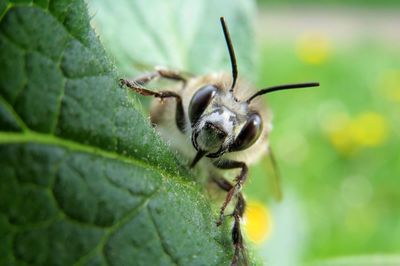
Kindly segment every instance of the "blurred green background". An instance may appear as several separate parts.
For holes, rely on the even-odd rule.
[[[274,114],[274,129],[270,137],[282,178],[283,201],[278,202],[271,197],[276,191],[276,186],[270,170],[268,157],[253,169],[246,192],[249,202],[248,233],[268,265],[400,265],[400,1],[293,1],[259,0],[256,36],[259,42],[259,74],[258,87],[297,82],[320,81],[321,88],[282,92],[265,96]]]
[[[274,5],[282,6],[294,4],[299,5],[304,5],[304,4],[316,6],[327,5],[339,6],[348,7],[353,5],[357,7],[364,6],[389,7],[387,6],[400,6],[400,2],[396,0],[383,0],[379,1],[373,0],[324,0],[317,1],[309,0],[303,0],[299,1],[293,0],[256,0],[259,5],[269,6]]]

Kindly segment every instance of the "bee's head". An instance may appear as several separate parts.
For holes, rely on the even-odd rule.
[[[209,84],[202,87],[194,94],[190,102],[189,109],[189,116],[192,128],[192,142],[199,155],[214,158],[222,156],[224,153],[243,150],[251,146],[259,138],[262,128],[262,121],[259,113],[248,111],[248,103],[237,101],[230,90],[223,90],[214,85]]]
[[[266,88],[259,91],[254,94],[246,100],[240,101],[233,96],[238,74],[236,58],[228,29],[226,25],[223,16],[220,19],[230,58],[232,71],[232,84],[229,90],[223,90],[214,85],[207,85],[199,89],[192,98],[189,107],[189,116],[192,127],[192,141],[193,145],[198,152],[191,165],[192,167],[204,156],[214,158],[222,156],[226,152],[238,151],[246,149],[256,142],[260,135],[262,130],[262,119],[258,113],[248,110],[248,106],[253,99],[260,96],[271,92],[289,89],[305,88],[319,86],[318,82],[301,83],[280,85]]]

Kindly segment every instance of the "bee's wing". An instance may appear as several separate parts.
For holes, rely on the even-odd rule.
[[[268,157],[264,160],[263,167],[267,169],[265,169],[268,176],[267,177],[272,185],[272,189],[274,196],[276,200],[281,201],[283,197],[283,195],[281,187],[281,177],[278,165],[273,152],[270,145],[268,149],[268,150],[268,155],[265,157]]]

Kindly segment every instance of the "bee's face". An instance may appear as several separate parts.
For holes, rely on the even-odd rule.
[[[189,109],[189,116],[192,128],[192,143],[196,150],[205,152],[207,157],[219,157],[226,152],[240,151],[248,148],[257,140],[261,133],[262,129],[262,119],[258,113],[249,110],[248,103],[237,100],[229,90],[223,90],[214,85],[207,85],[200,88],[193,96],[190,102]]]

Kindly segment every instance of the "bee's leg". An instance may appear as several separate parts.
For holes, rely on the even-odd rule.
[[[231,266],[237,266],[240,259],[240,255],[242,252],[243,260],[243,264],[247,266],[247,258],[244,247],[242,234],[241,232],[240,221],[245,211],[246,203],[243,196],[241,192],[238,192],[237,197],[237,201],[232,215],[234,219],[234,225],[232,229],[232,239],[234,247],[234,254],[232,259]],[[222,189],[228,192],[234,187],[230,182],[223,178],[219,177],[212,177],[213,181]]]
[[[151,96],[162,99],[174,97],[176,100],[176,113],[175,118],[176,124],[179,130],[183,133],[185,128],[185,120],[186,122],[184,110],[182,103],[182,99],[180,95],[175,92],[171,91],[154,91],[146,89],[142,87],[136,83],[135,82],[123,79],[120,79],[120,83],[121,85],[125,85],[129,88],[138,93],[144,96]]]
[[[183,73],[179,72],[180,71],[176,71],[165,69],[157,69],[156,71],[159,73],[160,77],[177,81],[180,81],[186,84],[187,78],[184,77]]]
[[[157,78],[163,78],[183,82],[185,85],[187,80],[181,72],[171,70],[163,69],[159,68],[152,72],[144,74],[144,75],[137,77],[133,80],[130,82],[140,85],[144,85],[148,83]]]
[[[221,225],[223,221],[225,209],[231,200],[233,196],[240,192],[243,184],[245,181],[247,177],[248,172],[248,168],[246,164],[244,162],[240,162],[231,160],[221,160],[223,161],[218,161],[213,164],[218,168],[223,169],[228,169],[241,168],[241,172],[240,173],[235,179],[235,183],[229,190],[220,211],[220,217],[218,221],[217,222],[217,226]]]
[[[242,213],[240,217],[239,214],[235,212],[238,207],[235,207],[235,211],[233,215],[234,219],[234,225],[232,231],[232,237],[234,248],[235,248],[233,257],[231,262],[231,266],[237,266],[239,262],[240,258],[240,254],[242,254],[242,258],[243,265],[247,266],[247,261],[248,261],[245,248],[244,249],[243,238],[241,231],[240,218],[242,217],[243,213]],[[238,198],[238,203],[236,204],[240,204],[240,200]],[[243,198],[243,202],[244,204],[244,200]]]

